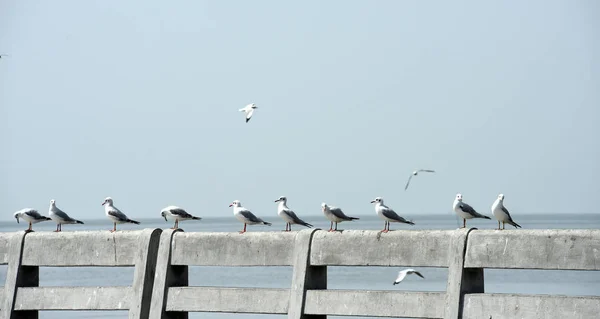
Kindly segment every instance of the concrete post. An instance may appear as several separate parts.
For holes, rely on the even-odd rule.
[[[154,283],[149,318],[156,319],[188,319],[188,312],[166,312],[166,306],[169,287],[177,287],[188,286],[188,266],[184,265],[171,266],[171,251],[173,234],[181,230],[175,230],[169,229],[162,232],[160,238]]]
[[[8,248],[8,266],[4,290],[4,303],[0,313],[0,318],[13,319],[38,319],[38,311],[14,311],[15,303],[18,287],[39,287],[39,267],[35,266],[21,266],[23,247],[26,234],[23,230],[13,235],[9,241]]]
[[[161,231],[161,229],[144,229],[139,239],[139,245],[135,259],[135,266],[134,277],[132,287],[133,294],[129,311],[129,319],[145,319],[149,316],[156,265],[158,251]]]
[[[462,319],[464,299],[464,295],[468,293],[484,293],[484,274],[482,268],[464,268],[464,264],[466,253],[469,232],[475,228],[471,229],[461,229],[456,231],[450,239],[449,248],[450,246],[447,290],[446,295],[446,307],[445,319]]]
[[[312,238],[317,229],[311,229],[298,232],[295,240],[292,283],[290,291],[290,302],[288,310],[288,318],[293,319],[306,319],[310,318],[319,319],[325,319],[327,315],[305,315],[304,311],[306,295],[306,291],[310,289],[327,289],[327,266],[310,266],[310,255]]]

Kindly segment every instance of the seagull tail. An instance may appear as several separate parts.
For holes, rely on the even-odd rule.
[[[133,220],[129,219],[127,219],[126,222],[131,223],[138,225],[141,223],[138,221]]]
[[[46,221],[53,220],[49,217],[46,217],[44,216]]]
[[[411,221],[404,221],[404,223],[411,225],[415,225],[415,223]]]
[[[246,118],[246,123],[248,123],[250,119],[251,118]]]
[[[522,228],[520,225],[515,222],[511,220],[508,222],[508,223],[516,228]]]
[[[361,218],[352,217],[348,217],[348,220],[352,221],[353,220],[358,220]]]
[[[84,224],[84,222],[79,220],[75,220],[75,223],[78,224]]]
[[[203,218],[194,216],[193,215],[192,220],[200,220]]]
[[[270,226],[272,225],[272,223],[263,221],[262,223],[265,225]]]
[[[395,282],[397,281],[393,282],[393,285],[395,285],[399,283],[400,282]]]
[[[302,222],[301,225],[302,225],[309,228],[313,227],[313,225],[305,222]]]

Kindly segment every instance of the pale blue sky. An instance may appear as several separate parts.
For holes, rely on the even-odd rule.
[[[276,218],[275,198],[284,195],[300,216],[318,215],[323,201],[359,216],[375,215],[370,200],[379,195],[401,214],[417,221],[420,214],[449,213],[456,193],[462,191],[465,201],[489,216],[491,205],[500,191],[506,195],[505,203],[514,215],[541,212],[597,212],[595,199],[600,193],[600,109],[600,2],[594,1],[245,1],[39,1],[7,0],[0,2],[0,53],[10,55],[0,60],[1,156],[1,220],[11,220],[13,211],[33,206],[46,214],[50,199],[56,199],[59,207],[80,219],[103,218],[102,200],[112,195],[116,205],[133,218],[159,217],[161,207],[177,204],[200,216],[232,216],[228,204],[236,198],[261,217]],[[406,193],[403,189],[408,174],[415,168],[436,168],[437,174],[417,176]],[[260,107],[247,125],[238,109],[253,101]]]

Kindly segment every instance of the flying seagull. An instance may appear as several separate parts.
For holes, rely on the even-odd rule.
[[[28,232],[32,232],[33,230],[31,225],[39,222],[51,220],[51,218],[42,215],[37,212],[37,210],[30,208],[26,208],[18,211],[14,213],[14,217],[16,218],[18,224],[19,222],[19,218],[23,219],[29,223],[29,228],[24,231]]]
[[[461,228],[466,228],[466,219],[478,218],[491,219],[490,217],[481,214],[477,212],[474,208],[467,204],[462,201],[462,194],[457,194],[453,204],[453,209],[458,216],[463,219],[463,227]]]
[[[8,55],[4,54],[0,54],[0,58],[4,57],[8,57]]]
[[[110,232],[116,232],[116,224],[128,223],[139,224],[141,222],[129,219],[126,215],[113,205],[113,200],[111,197],[107,197],[102,204],[105,208],[105,213],[109,219],[113,221],[114,228]]]
[[[499,194],[498,197],[492,206],[492,212],[498,221],[498,230],[500,230],[500,224],[502,221],[502,229],[505,230],[505,222],[517,228],[521,228],[520,225],[513,221],[508,210],[504,206],[503,202],[504,198],[504,194]]]
[[[273,202],[279,202],[278,207],[278,214],[286,223],[286,231],[291,231],[291,224],[297,224],[310,228],[314,225],[309,224],[298,217],[295,212],[287,207],[287,198],[284,196],[282,196]]]
[[[246,228],[248,224],[253,225],[261,224],[271,226],[272,224],[261,219],[257,217],[249,210],[241,206],[240,200],[234,200],[228,207],[233,207],[233,211],[234,215],[239,221],[244,223],[244,229],[238,233],[242,234],[246,232]]]
[[[419,172],[423,172],[434,173],[436,172],[434,170],[424,169],[420,169],[411,173],[405,187],[405,191],[406,191],[408,187],[413,176],[417,176]]]
[[[419,272],[414,270],[415,269],[405,269],[400,271],[397,278],[393,283],[393,285],[394,285],[398,284],[404,280],[407,275],[414,274],[422,278],[424,278],[424,276],[420,273]]]
[[[178,223],[179,221],[188,220],[201,220],[201,218],[199,217],[194,216],[188,213],[183,209],[179,207],[175,206],[167,206],[161,211],[161,215],[167,222],[167,219],[173,219],[175,220],[174,227],[171,229],[179,229],[178,227]]]
[[[74,219],[69,216],[63,211],[56,206],[56,202],[53,198],[50,202],[49,213],[50,218],[56,222],[57,224],[57,228],[55,232],[59,232],[62,231],[62,224],[84,224],[82,221]]]
[[[329,207],[326,203],[322,203],[321,205],[323,213],[328,220],[330,220],[330,227],[329,232],[338,231],[337,226],[339,222],[356,220],[360,219],[355,217],[350,217],[344,214],[341,208],[330,206]],[[333,223],[335,223],[335,229],[333,229]]]
[[[243,108],[239,109],[240,112],[245,112],[246,123],[250,120],[253,114],[254,110],[258,108],[255,104],[256,103],[252,103],[250,104],[249,104]]]
[[[385,220],[384,228],[382,232],[386,233],[390,231],[389,227],[391,222],[405,223],[410,225],[414,225],[413,221],[408,221],[404,218],[400,216],[393,210],[385,205],[384,206],[383,198],[377,197],[370,203],[375,203],[375,210],[378,215]]]

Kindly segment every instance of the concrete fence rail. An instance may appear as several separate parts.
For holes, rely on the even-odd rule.
[[[319,230],[303,230],[298,232],[234,233],[188,233],[170,230],[147,229],[142,231],[105,232],[23,233],[0,233],[0,264],[8,264],[5,287],[0,292],[0,318],[38,318],[38,310],[91,310],[128,309],[130,318],[187,318],[189,312],[214,312],[287,314],[289,318],[325,318],[329,315],[461,319],[490,318],[594,318],[600,311],[600,296],[576,297],[544,295],[504,294],[485,294],[484,289],[484,268],[511,269],[600,270],[600,230],[511,230],[503,231],[467,229],[444,231],[439,230],[397,231],[385,234],[374,231],[347,231],[332,233]],[[443,267],[448,269],[446,292],[415,292],[364,290],[327,290],[327,268],[331,266]],[[291,266],[293,270],[290,288],[189,287],[189,266]],[[132,287],[39,287],[39,267],[59,267],[92,266],[135,267]]]

